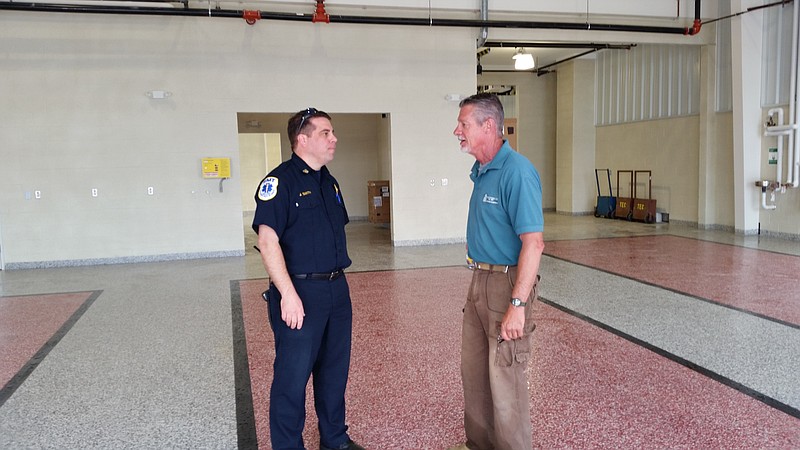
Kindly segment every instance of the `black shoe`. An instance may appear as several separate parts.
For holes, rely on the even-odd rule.
[[[335,448],[330,448],[320,444],[320,450],[365,450],[364,448],[353,441],[349,440],[341,445]]]

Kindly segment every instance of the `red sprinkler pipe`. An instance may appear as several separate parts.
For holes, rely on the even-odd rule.
[[[246,22],[246,23],[250,25],[255,25],[256,21],[261,19],[261,12],[258,10],[244,10],[243,13],[243,18]]]
[[[700,31],[702,23],[700,16],[701,6],[701,0],[695,0],[695,18],[692,27],[687,27],[684,34],[687,34],[692,36],[697,35]]]
[[[316,0],[316,10],[312,18],[312,23],[321,22],[330,23],[330,18],[325,9],[324,0]]]

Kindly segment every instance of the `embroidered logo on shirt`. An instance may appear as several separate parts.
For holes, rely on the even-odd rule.
[[[483,202],[495,205],[499,204],[499,202],[498,198],[490,196],[487,194],[485,194],[483,198]]]
[[[258,198],[263,201],[267,201],[270,200],[276,196],[278,187],[279,181],[277,177],[268,177],[264,179],[259,188],[258,194]]]

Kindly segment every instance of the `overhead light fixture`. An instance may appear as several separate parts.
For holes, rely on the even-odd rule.
[[[172,92],[160,90],[152,90],[154,91],[149,91],[145,92],[146,96],[151,98],[152,99],[165,99],[172,96]]]
[[[529,70],[535,68],[535,62],[531,53],[523,53],[523,48],[518,48],[513,58],[515,62],[515,70]]]

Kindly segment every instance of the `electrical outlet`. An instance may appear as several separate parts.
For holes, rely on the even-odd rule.
[[[98,189],[92,187],[91,192],[92,197],[97,197],[98,195]]]
[[[41,192],[40,190],[36,190],[35,192],[34,190],[34,197],[37,199],[41,199]]]
[[[147,194],[149,195],[153,195],[154,193],[154,188],[151,186],[147,188]]]

